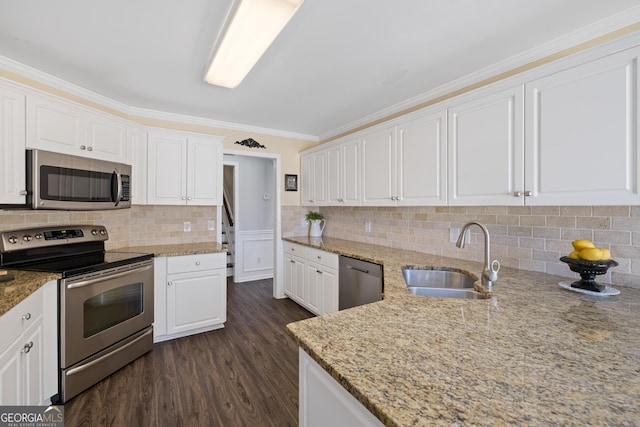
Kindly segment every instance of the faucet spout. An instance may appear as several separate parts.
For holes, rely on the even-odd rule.
[[[471,221],[464,225],[457,240],[456,245],[459,248],[464,248],[465,242],[465,236],[471,226],[476,224],[483,231],[484,239],[484,263],[485,265],[482,274],[482,284],[490,289],[495,281],[497,281],[500,265],[497,260],[491,261],[490,248],[490,235],[488,229],[482,224],[476,221]]]

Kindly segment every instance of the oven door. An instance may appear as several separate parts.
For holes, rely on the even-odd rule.
[[[153,259],[145,261],[75,277],[60,280],[60,360],[61,368],[67,368],[148,327],[153,323]]]

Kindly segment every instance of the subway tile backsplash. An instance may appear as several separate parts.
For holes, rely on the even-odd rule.
[[[449,241],[450,227],[461,228],[467,221],[476,220],[486,225],[492,235],[492,257],[497,259],[505,266],[577,278],[559,258],[572,250],[571,241],[581,238],[591,240],[598,246],[610,249],[612,257],[621,264],[596,279],[604,283],[610,282],[640,288],[640,206],[573,206],[513,207],[487,206],[487,207],[332,207],[312,208],[324,214],[328,222],[323,235],[333,237],[427,253],[479,261],[483,262],[483,237],[478,227],[471,227],[471,243],[461,250]],[[283,207],[283,236],[307,234],[307,229],[300,226],[300,220],[309,209],[300,207]],[[372,221],[372,233],[364,233],[364,221]]]
[[[127,246],[134,246],[179,243],[195,243],[216,241],[216,231],[207,231],[207,220],[216,220],[217,208],[213,206],[195,206],[142,206],[134,205],[129,209],[98,211],[50,211],[16,210],[0,211],[0,231],[52,225],[91,224],[103,225],[108,229],[109,239],[106,243],[106,249],[111,250]],[[191,232],[183,232],[185,220],[191,222]]]

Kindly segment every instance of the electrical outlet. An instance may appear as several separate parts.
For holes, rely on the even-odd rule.
[[[189,222],[184,222],[184,232],[190,232],[191,230],[191,223]]]
[[[215,222],[213,220],[209,220],[207,223],[207,230],[210,231],[214,231],[215,229]]]
[[[371,221],[365,221],[364,224],[365,233],[371,233],[372,228],[372,224]]]

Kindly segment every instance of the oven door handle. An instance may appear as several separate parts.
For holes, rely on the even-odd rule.
[[[116,273],[112,274],[104,275],[96,278],[90,279],[68,284],[66,286],[67,289],[71,289],[83,287],[91,285],[101,281],[113,279],[117,278],[134,273],[142,272],[148,270],[152,268],[152,264],[145,266],[134,269]]]

